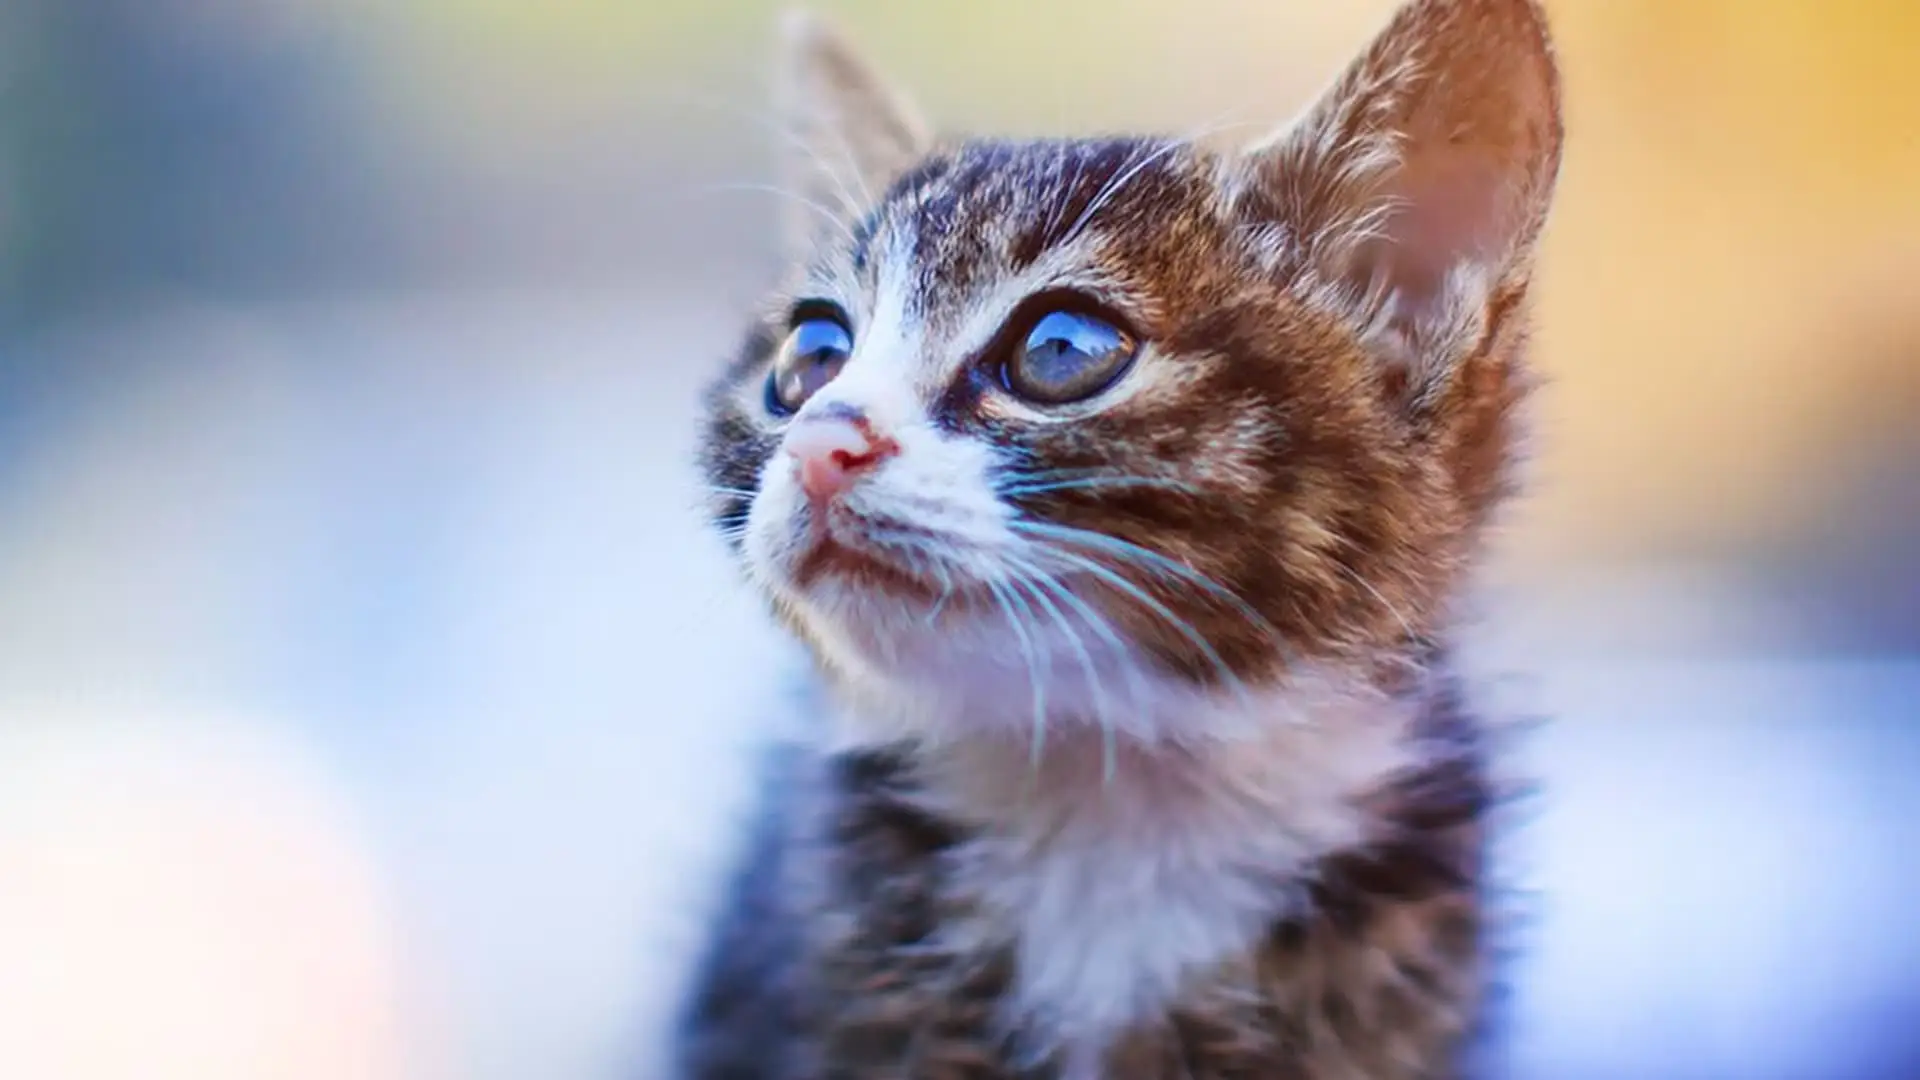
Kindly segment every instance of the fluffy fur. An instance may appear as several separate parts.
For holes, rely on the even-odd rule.
[[[1304,117],[1259,145],[1224,153],[1184,139],[942,140],[837,37],[805,17],[786,28],[794,267],[711,392],[703,456],[717,523],[775,613],[814,653],[824,688],[818,745],[794,749],[687,1014],[684,1068],[689,1077],[1421,1077],[1453,1075],[1484,998],[1486,739],[1448,662],[1453,606],[1510,482],[1524,392],[1525,291],[1560,157],[1559,94],[1544,18],[1532,0],[1413,0]],[[1006,391],[993,372],[1039,308],[1067,295],[1113,313],[1142,344],[1127,374],[1084,402],[1041,407]],[[763,385],[797,305],[844,311],[855,347],[843,370],[790,418],[766,407]],[[806,499],[781,439],[793,424],[850,421],[888,441],[889,457],[831,503]]]

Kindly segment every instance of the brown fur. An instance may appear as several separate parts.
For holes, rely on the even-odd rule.
[[[981,341],[918,404],[941,433],[994,448],[995,484],[1022,519],[1132,544],[1186,573],[1159,573],[1103,548],[1080,552],[1106,571],[1069,574],[1072,590],[1165,678],[1201,693],[1331,684],[1343,705],[1308,717],[1334,727],[1401,716],[1413,764],[1332,801],[1367,824],[1352,843],[1270,871],[1269,929],[1241,953],[1190,975],[1169,1007],[1104,1041],[1095,1063],[1072,1058],[1073,1034],[1007,1010],[1021,967],[1014,931],[956,869],[979,843],[1045,830],[1018,801],[976,781],[1016,775],[1018,757],[981,752],[986,736],[914,730],[821,758],[822,780],[793,805],[779,887],[793,939],[777,978],[790,1026],[753,1068],[729,1072],[716,1045],[740,991],[722,955],[695,998],[689,1071],[697,1077],[1016,1077],[1118,1080],[1455,1076],[1486,987],[1487,740],[1447,661],[1454,610],[1494,512],[1510,494],[1526,389],[1527,288],[1561,153],[1559,93],[1544,17],[1532,0],[1413,0],[1298,126],[1234,154],[1160,138],[932,142],[925,125],[826,29],[795,23],[802,53],[823,57],[790,77],[822,111],[800,110],[808,205],[793,229],[797,270],[711,393],[702,461],[716,491],[715,520],[737,545],[768,469],[780,467],[780,424],[756,404],[791,301],[873,292],[904,276],[907,308],[929,342],[964,341],[987,296],[1063,251],[1086,253],[1071,282],[1146,344],[1129,390],[1056,422],[1010,401],[993,372],[1024,331],[1016,319]],[[1214,762],[1264,750],[1194,731],[1124,749],[1083,798],[1071,775],[1105,748],[1082,732],[1062,735],[1028,781],[1062,783],[1073,812],[1094,814],[1131,784],[1175,821],[1174,782],[1212,799],[1229,778]],[[989,586],[822,544],[800,559],[799,588],[830,575],[954,621],[994,609]],[[818,654],[830,684],[846,688],[817,626],[788,600],[775,610]],[[1138,484],[1040,489],[1020,482],[1095,471]]]

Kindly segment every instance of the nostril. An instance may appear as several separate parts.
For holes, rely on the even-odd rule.
[[[836,450],[832,451],[830,458],[834,464],[841,469],[850,472],[866,468],[877,462],[879,456],[872,449],[859,452]]]
[[[891,439],[877,436],[863,418],[854,420],[827,419],[802,421],[787,433],[784,448],[796,461],[801,486],[808,496],[817,501],[833,498],[844,492],[857,478],[869,472],[898,449]]]

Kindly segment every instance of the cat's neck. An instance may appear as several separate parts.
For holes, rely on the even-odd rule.
[[[1274,702],[1274,724],[1231,735],[1149,742],[1111,735],[1093,723],[1068,724],[1030,738],[1002,731],[916,746],[913,752],[929,809],[968,825],[1031,843],[1035,855],[1073,844],[1138,849],[1161,845],[1195,845],[1216,832],[1260,831],[1277,850],[1268,852],[1268,865],[1287,865],[1365,839],[1365,816],[1354,809],[1355,800],[1418,764],[1410,734],[1419,708],[1417,701],[1370,697],[1319,701],[1309,708]],[[1257,697],[1246,707],[1262,708]]]
[[[1047,845],[1066,843],[1182,843],[1225,822],[1271,835],[1298,849],[1299,860],[1366,840],[1366,815],[1356,807],[1366,796],[1418,768],[1430,748],[1421,742],[1450,674],[1438,665],[1403,663],[1341,677],[1318,671],[1266,689],[1241,687],[1183,701],[1178,694],[1148,694],[1146,699],[1162,710],[1190,709],[1191,716],[1158,715],[1145,725],[1076,716],[1039,725],[1001,715],[945,717],[941,737],[891,738],[893,730],[926,732],[924,724],[898,721],[892,696],[841,692],[837,725],[841,750],[885,752],[911,771],[927,810],[965,826]],[[1161,733],[1150,739],[1130,733],[1141,729]]]
[[[1277,721],[1251,736],[1149,744],[1106,737],[1096,726],[1063,726],[1036,743],[999,730],[942,741],[852,752],[887,761],[888,794],[957,839],[939,849],[955,909],[981,913],[970,932],[985,946],[1013,949],[1019,978],[1014,1007],[1048,1027],[1116,1037],[1170,1007],[1195,972],[1246,957],[1281,922],[1308,915],[1328,862],[1402,841],[1406,830],[1393,805],[1399,791],[1434,765],[1433,718],[1445,705],[1426,690],[1319,700],[1310,711],[1273,701]]]

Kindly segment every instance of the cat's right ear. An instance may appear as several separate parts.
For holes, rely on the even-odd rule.
[[[789,253],[801,258],[811,251],[824,230],[834,229],[838,220],[870,211],[888,185],[928,151],[932,142],[931,130],[907,96],[890,86],[832,25],[813,13],[795,9],[783,18],[777,107],[782,125],[784,178],[791,195],[784,224]]]
[[[1444,375],[1496,295],[1517,296],[1525,285],[1534,247],[1551,202],[1561,154],[1562,126],[1559,79],[1544,14],[1537,0],[1408,0],[1366,50],[1304,116],[1254,148],[1242,159],[1242,186],[1250,216],[1277,237],[1276,252],[1296,262],[1304,281],[1370,331],[1370,338],[1422,384]]]

